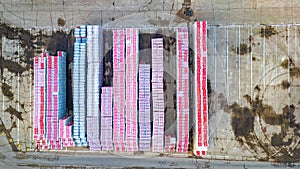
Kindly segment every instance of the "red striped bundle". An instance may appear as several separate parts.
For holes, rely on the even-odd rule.
[[[130,28],[126,29],[126,145],[127,151],[138,151],[137,128],[137,82],[138,60],[138,32],[136,28]]]
[[[189,57],[188,52],[189,54],[188,39],[188,28],[178,28],[177,31],[177,38],[176,36],[177,44],[176,42],[177,48],[177,102],[177,152],[187,152],[188,150],[189,138],[189,70],[188,63],[189,65],[188,59]]]
[[[62,149],[61,141],[59,137],[59,120],[63,118],[66,114],[66,52],[58,52],[58,56],[47,56],[47,114],[46,118],[47,128],[47,139],[49,142],[49,147],[52,149]]]
[[[113,30],[113,99],[114,97],[113,104],[114,108],[113,109],[113,137],[114,147],[116,151],[125,151],[126,147],[125,146],[125,59],[124,54],[125,50],[125,46],[124,42],[125,34],[124,30]]]
[[[207,86],[207,67],[206,62],[207,56],[206,41],[207,31],[206,33],[207,27],[207,23],[203,21],[194,23],[194,38],[195,64],[195,92],[196,90],[195,97],[196,101],[195,108],[196,112],[195,117],[195,122],[196,126],[194,132],[195,130],[194,150],[194,154],[199,156],[206,155],[208,147],[208,119]]]
[[[34,118],[33,123],[34,129],[33,138],[36,142],[38,149],[48,149],[48,144],[46,138],[46,125],[45,121],[46,109],[45,109],[47,104],[46,103],[45,97],[46,93],[46,63],[46,59],[47,53],[43,53],[41,57],[34,57]]]

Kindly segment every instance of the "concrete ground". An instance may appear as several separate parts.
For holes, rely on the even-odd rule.
[[[154,1],[148,0],[136,0],[116,1],[112,0],[104,1],[100,1],[92,0],[88,1],[82,0],[2,0],[0,3],[0,15],[2,21],[11,23],[13,25],[19,26],[27,28],[37,27],[58,28],[58,19],[60,18],[66,21],[64,27],[69,28],[79,24],[100,24],[102,25],[122,17],[138,13],[152,12],[157,13],[157,16],[164,12],[170,15],[175,15],[177,11],[181,9],[183,0],[158,0]],[[299,23],[300,19],[300,2],[296,0],[279,1],[273,0],[196,0],[192,1],[192,7],[194,11],[194,18],[201,20],[207,20],[210,24],[215,25],[248,24],[276,24]]]

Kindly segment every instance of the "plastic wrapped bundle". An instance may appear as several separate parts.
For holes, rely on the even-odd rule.
[[[126,147],[125,146],[125,108],[125,59],[124,54],[125,50],[124,49],[125,45],[124,42],[125,34],[124,30],[113,30],[113,98],[114,96],[113,105],[114,106],[113,113],[113,137],[114,147],[116,151],[125,151]]]
[[[152,39],[152,85],[153,107],[153,126],[152,147],[152,151],[155,152],[163,152],[163,148],[164,128],[164,107],[163,86],[163,39],[161,38],[155,38],[157,39]]]
[[[151,112],[150,103],[150,64],[139,64],[139,150],[142,151],[150,151],[151,147],[151,137],[150,110]]]
[[[48,149],[48,143],[46,139],[46,123],[45,119],[46,113],[46,107],[47,103],[45,99],[46,93],[47,92],[46,85],[46,59],[47,53],[43,53],[41,57],[38,57],[38,56],[34,58],[34,118],[33,123],[34,129],[33,138],[36,142],[36,146],[40,149]]]
[[[194,76],[195,82],[195,98],[196,102],[195,107],[196,112],[195,115],[195,124],[194,133],[194,147],[194,154],[198,156],[202,156],[206,154],[208,147],[208,114],[207,91],[207,62],[207,43],[206,37],[207,35],[207,23],[204,21],[200,21],[195,23],[193,28],[194,34],[194,39],[195,63],[195,78]]]
[[[72,127],[73,125],[71,116],[66,116],[60,120],[59,121],[59,127],[60,129],[59,136],[61,140],[61,143],[63,147],[73,147],[74,145],[74,143],[72,137]]]
[[[87,39],[86,26],[84,25],[80,25],[82,26],[77,26],[74,31],[74,35],[76,39],[75,43],[74,44],[74,51],[73,74],[73,122],[74,120],[73,129],[73,134],[74,142],[75,142],[77,146],[87,146],[86,131],[86,75],[86,43]]]
[[[176,42],[177,48],[177,83],[176,87],[177,95],[176,100],[177,98],[177,152],[187,152],[188,150],[189,138],[189,70],[188,63],[189,57],[188,52],[189,54],[188,41],[188,28],[177,28],[177,33],[176,37],[177,43]]]
[[[100,127],[99,129],[100,121],[100,93],[102,82],[103,65],[102,46],[102,41],[101,37],[102,33],[101,28],[97,25],[88,25],[87,28],[87,68],[88,66],[87,73],[87,82],[86,80],[87,91],[87,136],[90,148],[90,150],[101,150],[99,136]]]
[[[138,62],[138,30],[135,28],[130,28],[126,29],[126,145],[127,151],[138,151],[137,136],[138,131],[137,130],[137,84]]]
[[[87,127],[88,131],[87,136],[89,137],[87,137],[90,149],[90,150],[95,151],[95,150],[99,150],[101,149],[99,137],[99,116],[87,116],[87,122],[88,120]]]
[[[113,121],[112,112],[113,88],[111,87],[104,87],[102,88],[101,99],[101,142],[102,150],[108,151],[112,151],[113,149],[113,143],[112,130],[113,128],[112,123]]]
[[[61,149],[62,147],[59,136],[59,120],[63,118],[66,114],[66,52],[59,51],[57,56],[47,56],[47,114],[46,118],[47,128],[47,138],[49,145],[50,149]]]

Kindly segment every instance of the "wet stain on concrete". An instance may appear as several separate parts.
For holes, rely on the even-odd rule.
[[[290,58],[286,58],[288,59],[284,59],[283,62],[281,62],[280,66],[284,69],[288,69],[290,65],[291,66],[294,66],[294,63],[292,59]]]
[[[9,143],[11,147],[14,152],[20,151],[17,147],[15,143],[13,142],[13,138],[11,137],[10,130],[6,128],[6,127],[3,122],[1,118],[0,119],[0,132],[5,134],[5,136]]]
[[[6,112],[10,114],[11,115],[11,119],[13,119],[13,116],[17,117],[19,120],[23,121],[24,120],[22,116],[22,112],[17,111],[16,109],[11,106],[8,107],[8,108],[3,111]]]
[[[257,84],[254,88],[255,91],[260,92],[261,90],[259,86]]]
[[[268,159],[259,159],[262,160],[268,160],[269,158],[273,158],[277,160],[287,160],[286,156],[290,157],[290,155],[283,153],[279,154],[274,157],[270,157],[271,148],[267,145],[261,143],[255,134],[254,127],[254,120],[257,115],[260,118],[267,124],[281,127],[281,134],[273,134],[271,137],[270,145],[284,150],[292,144],[292,139],[288,137],[287,138],[289,129],[293,129],[295,135],[300,135],[300,124],[296,123],[295,108],[294,104],[287,105],[282,109],[282,113],[276,113],[273,108],[269,105],[263,103],[262,99],[260,99],[258,95],[254,99],[247,95],[242,96],[245,98],[249,106],[242,106],[236,103],[231,104],[226,106],[224,110],[231,113],[231,125],[237,141],[239,141],[242,145],[246,144],[256,152],[257,146],[262,148],[268,155]],[[291,149],[292,152],[299,151],[298,149]],[[299,159],[299,157],[294,156],[294,161]]]
[[[292,77],[299,78],[300,76],[300,67],[292,66],[294,67],[290,67],[290,77],[291,77],[294,78]]]
[[[283,137],[282,134],[274,134],[271,139],[271,142],[272,146],[287,146],[291,144],[292,143],[292,139],[288,139],[288,141],[286,142],[283,141]]]
[[[55,31],[57,32],[52,32],[52,36],[47,36],[43,35],[44,37],[42,38],[46,38],[45,41],[45,42],[47,46],[47,53],[48,51],[50,55],[57,55],[57,51],[65,51],[69,56],[73,56],[73,42],[75,41],[72,36],[72,33],[68,34],[66,32],[62,31]]]
[[[288,80],[283,80],[280,84],[281,88],[284,89],[288,89],[290,86],[290,82],[289,84]]]
[[[11,90],[11,86],[10,86],[3,82],[1,86],[2,94],[8,98],[9,100],[13,100],[14,98],[13,92]]]
[[[243,107],[239,105],[236,103],[233,104],[229,106],[229,108],[231,111],[231,125],[234,133],[236,137],[241,137],[239,136],[246,137],[250,134],[250,133],[254,131],[254,120],[255,114],[247,107]]]
[[[29,70],[33,64],[34,48],[35,50],[36,46],[34,43],[35,36],[31,35],[30,31],[22,29],[23,28],[14,28],[7,24],[1,23],[0,25],[1,29],[0,30],[0,34],[8,39],[17,39],[20,41],[20,45],[24,50],[24,55],[21,55],[20,57],[20,61],[30,66],[21,67],[20,63],[12,62],[13,61],[2,60],[2,63],[6,65],[5,67],[7,68],[9,66],[6,66],[12,64],[11,69],[8,70],[15,73],[21,73],[25,71],[25,70]]]
[[[239,45],[241,46],[236,47],[236,48],[235,52],[240,55],[246,55],[247,53],[251,53],[251,48],[252,50],[251,46],[246,45],[248,44],[243,43],[241,44]]]
[[[25,71],[29,69],[31,67],[27,66],[29,67],[24,67],[22,66],[18,63],[14,61],[10,60],[6,60],[2,57],[0,57],[0,69],[3,70],[5,68],[9,71],[16,74],[20,73],[21,74]]]
[[[254,38],[251,34],[248,38],[250,45],[254,40]]]
[[[281,112],[276,112],[273,107],[267,104],[263,103],[260,87],[257,85],[253,88],[257,95],[252,98],[251,96],[247,95],[242,96],[247,102],[249,106],[242,106],[236,103],[229,105],[225,106],[224,110],[231,113],[231,125],[235,135],[236,140],[242,144],[240,145],[247,145],[253,152],[258,153],[262,151],[257,151],[259,146],[266,153],[266,157],[258,160],[263,160],[263,161],[271,159],[281,163],[288,163],[299,162],[300,158],[300,146],[292,147],[295,143],[296,137],[300,137],[300,123],[296,123],[296,117],[295,113],[297,113],[296,108],[293,104],[287,105],[283,107]],[[271,135],[269,139],[269,143],[263,142],[258,137],[255,132],[253,128],[255,124],[253,120],[254,117],[259,117],[260,121],[260,125],[262,125],[261,120],[262,120],[267,124],[273,126],[279,126],[281,129],[279,134],[275,133]],[[295,66],[294,62],[291,58],[287,58],[279,65],[284,69],[289,69],[291,78],[299,78],[300,72],[299,67]],[[288,89],[291,85],[288,80],[284,80],[277,85],[283,89]],[[260,126],[263,133],[265,133],[267,129],[265,126]],[[255,155],[259,159],[259,154]],[[276,148],[276,153],[274,152],[274,148]],[[239,124],[239,122],[247,124]]]
[[[261,27],[260,34],[261,37],[269,39],[271,36],[278,34],[278,32],[272,27],[270,26],[266,26],[262,28]]]
[[[40,31],[34,35],[28,30],[25,30],[21,28],[14,28],[7,24],[1,23],[0,25],[1,29],[0,30],[0,34],[8,39],[16,39],[20,40],[20,45],[24,50],[24,55],[20,55],[20,60],[26,64],[29,65],[24,68],[16,65],[20,63],[15,63],[4,60],[3,62],[10,62],[6,65],[15,64],[10,67],[17,67],[9,71],[16,72],[22,72],[30,69],[28,68],[33,68],[33,61],[34,53],[41,53],[42,48],[46,49],[47,53],[48,51],[50,55],[56,55],[56,52],[60,50],[67,52],[68,58],[73,55],[73,45],[74,39],[72,35],[73,31],[70,31],[68,35],[65,31],[53,31],[51,36],[47,35]]]
[[[286,58],[288,59],[284,59],[283,63],[282,61],[280,65],[283,69],[289,69],[289,74],[291,78],[299,78],[300,76],[300,67],[296,66],[293,59],[291,58]]]

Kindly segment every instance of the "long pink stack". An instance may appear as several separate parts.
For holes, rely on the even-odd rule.
[[[113,107],[114,105],[113,114],[113,137],[114,147],[116,151],[124,151],[126,150],[125,143],[125,119],[124,121],[125,115],[125,61],[124,54],[125,50],[124,49],[125,45],[124,42],[125,34],[124,30],[113,30],[113,94],[114,98]]]
[[[45,117],[46,113],[45,110],[46,102],[45,98],[46,88],[46,77],[45,79],[46,73],[46,61],[45,59],[47,55],[48,54],[44,53],[43,52],[42,57],[34,57],[34,118],[33,122],[34,130],[33,138],[36,142],[38,149],[48,149],[48,146],[45,133],[45,126],[46,128],[45,121]]]
[[[46,118],[47,128],[47,138],[50,149],[62,149],[62,147],[59,136],[59,120],[63,118],[66,114],[66,53],[58,51],[58,56],[47,56],[47,114]]]
[[[138,53],[137,55],[138,49],[138,32],[136,28],[129,28],[127,29],[126,30],[126,145],[127,151],[138,151],[137,136],[138,131],[137,130],[137,82],[138,60]]]
[[[73,123],[70,121],[72,121],[72,117],[70,116],[66,116],[60,120],[59,121],[59,136],[61,140],[62,146],[65,147],[72,147],[76,144],[73,142],[72,133],[72,127]]]
[[[113,149],[112,127],[112,101],[113,93],[112,95],[113,89],[112,87],[102,87],[101,102],[101,142],[102,150],[108,151],[112,151]]]
[[[177,48],[177,147],[177,152],[187,152],[188,150],[189,138],[189,69],[188,65],[189,61],[188,32],[188,28],[177,28],[177,38],[176,36],[177,44],[176,42]]]
[[[196,90],[195,97],[196,102],[195,107],[196,112],[195,115],[195,121],[194,136],[195,140],[194,141],[194,154],[198,156],[205,156],[208,149],[208,117],[207,88],[207,43],[207,38],[206,40],[207,32],[207,22],[203,21],[199,21],[194,24],[194,34],[195,62],[195,92]]]
[[[151,147],[151,130],[150,111],[151,111],[150,104],[150,64],[139,64],[139,150],[142,151],[150,151]]]
[[[153,107],[153,128],[152,147],[152,151],[155,152],[163,152],[163,148],[164,128],[164,107],[163,86],[163,39],[161,38],[155,38],[157,39],[152,39],[152,85]]]

